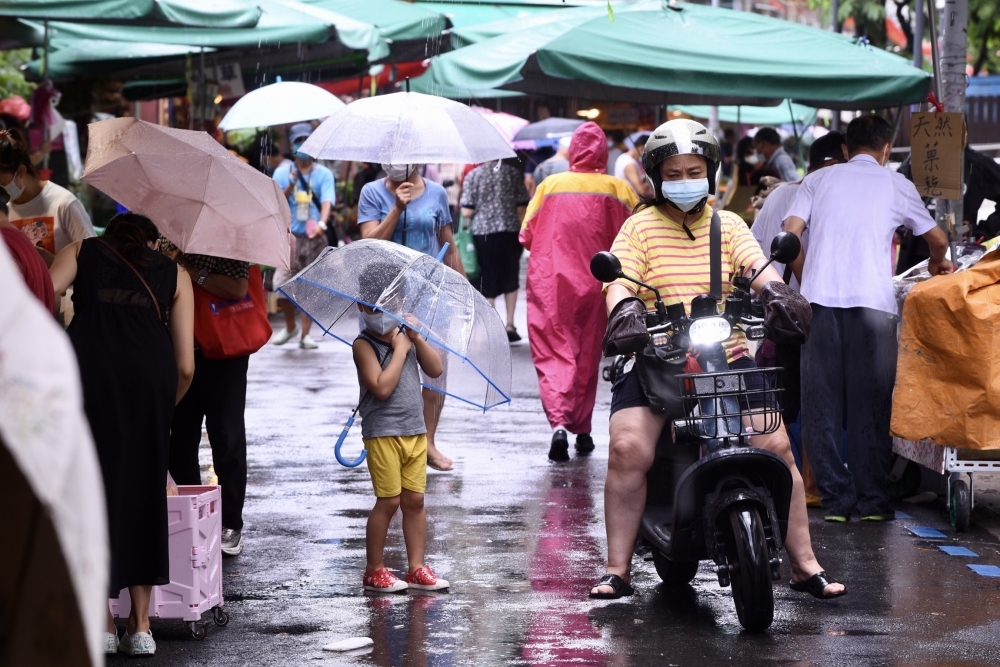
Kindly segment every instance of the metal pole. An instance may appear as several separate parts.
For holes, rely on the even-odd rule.
[[[913,66],[919,69],[923,69],[923,55],[922,46],[924,31],[924,0],[914,0],[914,5],[912,25],[913,35]]]
[[[942,32],[940,66],[939,101],[944,105],[947,112],[962,113],[964,120],[965,102],[966,72],[968,41],[967,33],[968,15],[968,0],[946,0],[942,24]],[[953,215],[952,241],[957,241],[967,230],[961,195],[957,200],[950,202],[950,211]],[[964,191],[964,174],[960,173],[960,192]],[[964,154],[958,167],[964,173]],[[978,212],[970,210],[973,223]]]
[[[833,32],[838,33],[842,33],[841,25],[839,19],[839,12],[840,4],[839,0],[832,0],[831,11],[831,27]],[[839,109],[831,109],[831,120],[830,127],[831,131],[841,131],[841,120],[840,115],[841,113]]]
[[[207,92],[205,62],[205,52],[204,47],[201,47],[200,60],[200,70],[201,68],[200,83],[199,110],[201,125],[201,129],[204,130],[205,126],[205,121],[206,109],[205,105],[206,101],[205,99]]]
[[[718,106],[712,104],[709,108],[708,128],[710,132],[717,136],[720,134],[719,119],[719,111]],[[719,8],[720,4],[720,0],[711,0],[710,6],[714,8]]]

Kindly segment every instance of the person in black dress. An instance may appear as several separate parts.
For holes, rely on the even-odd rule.
[[[174,408],[191,383],[194,370],[193,333],[193,298],[190,277],[172,260],[156,251],[159,231],[147,217],[126,212],[111,219],[104,236],[73,243],[58,254],[50,270],[57,296],[73,285],[74,317],[67,331],[79,362],[85,409],[97,449],[105,486],[111,559],[110,597],[117,598],[121,589],[128,587],[133,604],[126,631],[118,647],[117,634],[109,611],[106,651],[148,655],[156,651],[149,629],[148,608],[152,585],[169,584],[166,484],[170,429]]]

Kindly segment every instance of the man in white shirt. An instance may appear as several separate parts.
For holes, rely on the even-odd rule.
[[[776,235],[782,231],[785,217],[792,204],[800,186],[800,182],[780,184],[766,198],[751,228],[752,233],[766,256],[770,254],[771,243]],[[843,134],[839,132],[831,132],[814,141],[810,148],[808,173],[812,173],[821,168],[843,163],[847,160],[846,142]],[[789,285],[798,290],[799,282],[784,265],[776,262],[772,264],[778,273],[784,276]],[[808,248],[808,233],[804,232],[801,239],[804,253]]]
[[[873,114],[852,120],[845,135],[850,162],[814,172],[803,179],[785,219],[785,229],[801,236],[808,229],[810,248],[791,264],[801,283],[801,293],[813,306],[810,338],[802,349],[802,437],[809,445],[809,456],[818,484],[826,521],[846,522],[856,508],[864,521],[881,521],[895,518],[889,507],[888,478],[892,444],[889,429],[897,352],[896,329],[897,321],[890,252],[893,233],[901,225],[926,238],[932,254],[928,269],[933,276],[954,271],[946,256],[948,239],[928,214],[913,184],[900,175],[884,168],[891,147],[892,131],[888,122]],[[846,411],[850,471],[839,458],[839,445]]]

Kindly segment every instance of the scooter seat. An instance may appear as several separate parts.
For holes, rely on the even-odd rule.
[[[673,505],[668,506],[646,506],[641,521],[640,531],[643,536],[662,552],[667,552],[670,546],[673,517]]]

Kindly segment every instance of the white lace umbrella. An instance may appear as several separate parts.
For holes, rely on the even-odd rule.
[[[241,98],[229,111],[220,123],[219,128],[225,131],[247,128],[266,127],[325,118],[347,106],[338,97],[316,85],[300,82],[278,82],[252,91]]]
[[[302,146],[301,151],[318,159],[347,160],[386,164],[461,163],[476,164],[516,156],[507,142],[486,119],[466,105],[440,97],[412,92],[401,92],[386,95],[359,99],[332,115],[317,128]]]
[[[0,605],[8,615],[1,661],[11,665],[78,664],[102,665],[104,632],[108,608],[109,559],[105,502],[101,471],[85,414],[76,358],[68,338],[50,314],[28,290],[6,246],[0,241],[0,357],[0,496],[3,500],[0,528],[3,539],[5,570],[0,579]],[[58,631],[39,619],[58,619]]]
[[[89,144],[83,180],[131,210],[149,217],[164,235],[184,252],[216,256],[289,269],[291,256],[290,210],[283,192],[273,180],[232,155],[207,133],[169,128],[130,118],[117,118],[89,124]]]

